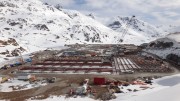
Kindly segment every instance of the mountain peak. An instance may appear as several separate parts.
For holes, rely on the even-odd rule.
[[[163,36],[164,36],[164,32],[160,29],[159,29],[152,25],[147,23],[147,22],[142,21],[136,18],[131,19],[131,17],[124,17],[118,16],[114,18],[115,19],[111,21],[107,26],[115,31],[123,33],[127,26],[128,23],[129,26],[127,36],[126,38],[125,36],[125,40],[128,40],[124,42],[127,42],[131,40],[133,40],[138,43],[147,43]]]

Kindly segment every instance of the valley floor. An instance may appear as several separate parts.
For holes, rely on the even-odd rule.
[[[164,95],[161,91],[166,91],[166,94],[167,92],[169,96],[173,96],[170,94],[176,94],[174,93],[168,93],[168,90],[174,89],[174,92],[176,92],[176,89],[180,89],[179,85],[180,83],[180,76],[177,71],[176,73],[167,74],[155,73],[137,74],[117,75],[104,75],[78,74],[40,74],[35,76],[38,78],[56,77],[57,79],[55,83],[47,84],[41,84],[41,86],[31,87],[34,85],[28,84],[28,83],[16,80],[12,81],[12,85],[15,85],[20,83],[28,86],[27,87],[27,88],[17,91],[12,91],[12,93],[9,89],[7,92],[7,89],[3,91],[3,89],[7,88],[7,84],[4,84],[4,87],[1,83],[1,87],[0,98],[1,100],[5,99],[9,99],[15,101],[21,101],[27,99],[28,99],[28,101],[32,100],[39,101],[55,101],[59,100],[64,101],[94,101],[93,99],[86,97],[69,98],[65,98],[64,94],[66,94],[72,87],[70,87],[69,86],[70,82],[73,87],[75,87],[79,87],[83,80],[88,79],[90,80],[90,85],[94,81],[92,81],[94,77],[104,77],[111,80],[124,80],[131,81],[138,77],[158,77],[167,76],[162,78],[161,78],[154,80],[152,85],[147,85],[149,89],[145,89],[143,90],[140,86],[142,85],[130,85],[126,87],[124,86],[119,86],[119,88],[123,88],[124,89],[120,89],[125,93],[122,93],[116,94],[117,98],[112,100],[113,101],[156,101],[155,99],[151,100],[147,100],[152,98],[154,97],[150,98],[147,96],[154,96],[157,94],[156,93]],[[137,92],[129,91],[127,90],[130,89],[134,90],[134,89],[138,90]],[[172,95],[175,97],[174,100],[170,100],[173,101],[179,101],[175,98],[178,96]],[[94,90],[98,88],[98,86],[93,86]],[[160,100],[157,101],[164,101],[160,99],[162,97],[159,97]],[[10,86],[11,83],[6,83]],[[105,90],[103,89],[99,89],[103,91]],[[172,76],[168,76],[169,75],[174,75]]]
[[[180,74],[176,74],[178,75],[169,76],[154,80],[152,81],[154,82],[151,86],[150,84],[150,88],[145,90],[141,90],[136,92],[128,92],[128,90],[126,93],[116,94],[117,96],[117,98],[111,101],[178,101],[180,100],[180,96],[179,98],[178,94],[180,87]],[[59,100],[64,101],[96,101],[89,98],[80,98],[82,97],[74,98],[65,98],[62,96],[52,96],[48,98],[43,100],[33,100],[36,101],[55,101]],[[140,86],[136,86],[130,85],[129,89],[138,89],[139,87]],[[127,88],[123,88],[125,89],[127,90]],[[31,99],[27,100],[30,101]]]

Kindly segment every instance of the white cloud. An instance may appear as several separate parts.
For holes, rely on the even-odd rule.
[[[152,23],[159,24],[173,23],[180,24],[179,19],[180,21],[180,11],[176,9],[180,9],[180,0],[97,0],[86,0],[88,5],[89,5],[89,8],[100,7],[97,9],[99,9],[103,12],[107,12],[104,14],[107,14],[107,16],[113,16],[119,15],[122,16],[122,15],[127,16],[133,15],[133,14],[140,18],[144,20],[148,18],[150,20],[146,22]],[[102,15],[105,16],[106,16],[106,15]]]
[[[46,1],[57,3],[58,2],[64,6],[65,8],[78,10],[81,12],[86,13],[86,14],[90,12],[96,15],[101,19],[105,18],[105,19],[118,16],[128,16],[135,15],[139,18],[143,20],[145,20],[150,23],[157,24],[173,23],[180,24],[180,10],[179,12],[180,6],[180,0],[48,0],[43,0]],[[80,3],[80,1],[82,2],[83,1],[83,3]]]
[[[165,12],[165,13],[162,13],[162,12],[153,12],[152,15],[156,18],[155,21],[158,21],[159,24],[171,25],[172,24],[172,25],[180,25],[180,19],[174,19],[170,17],[173,17],[172,14],[169,13],[172,13],[172,12]],[[170,15],[169,15],[170,14]],[[179,18],[179,17],[178,18]]]
[[[180,0],[149,0],[152,1],[152,5],[153,4],[159,7],[168,8],[166,7],[171,8],[175,8],[180,6]],[[153,2],[153,1],[154,1],[155,2]]]
[[[179,13],[175,12],[166,11],[165,13],[164,11],[164,15],[171,17],[175,17],[180,15]]]

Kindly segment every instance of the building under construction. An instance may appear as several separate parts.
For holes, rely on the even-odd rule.
[[[42,59],[41,55],[40,54],[41,60],[34,60],[31,65],[21,67],[19,72],[38,73],[68,73],[72,74],[73,73],[82,74],[86,73],[89,74],[118,74],[142,72],[149,72],[158,73],[171,72],[172,70],[167,64],[158,58],[154,56],[150,55],[145,56],[141,55],[142,51],[136,46],[132,45],[97,45],[80,45],[74,44],[76,45],[69,45],[71,48],[62,51],[52,55],[52,53],[51,52],[51,56],[46,56],[49,54],[45,53],[46,57]]]

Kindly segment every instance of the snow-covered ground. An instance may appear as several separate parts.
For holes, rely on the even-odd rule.
[[[47,83],[42,83],[38,82],[35,84],[31,84],[27,81],[18,80],[15,78],[16,79],[11,79],[8,81],[4,83],[0,84],[0,92],[9,92],[23,90],[31,89],[37,87],[41,86],[45,86],[46,84]],[[20,88],[22,89],[14,90],[13,90],[12,86],[14,86],[14,88]]]
[[[62,96],[52,96],[46,99],[40,100],[33,100],[33,98],[26,100],[29,101],[97,101],[90,98],[89,98],[85,97],[87,98],[82,97],[72,98],[65,98]]]
[[[117,98],[112,100],[113,101],[180,101],[179,91],[180,89],[180,74],[176,74],[178,75],[169,76],[161,78],[154,80],[152,85],[144,85],[150,88],[145,89],[141,86],[143,85],[132,85],[125,87],[123,85],[123,89],[120,89],[125,93],[122,93],[116,94]],[[62,96],[52,96],[48,98],[43,100],[38,100],[28,99],[28,101],[32,101],[30,100],[37,101],[71,101],[97,101],[92,99],[85,97],[87,98],[80,98],[82,97],[74,98],[65,98]],[[133,90],[134,89],[139,90],[135,92],[127,90],[129,89]],[[122,88],[121,86],[120,88]]]
[[[113,100],[114,101],[178,101],[180,100],[180,96],[179,98],[178,94],[180,87],[180,74],[177,75],[169,76],[154,80],[152,81],[154,82],[152,86],[149,88],[145,90],[142,90],[137,92],[133,92],[122,94],[118,94],[117,97],[118,95],[117,99]]]

